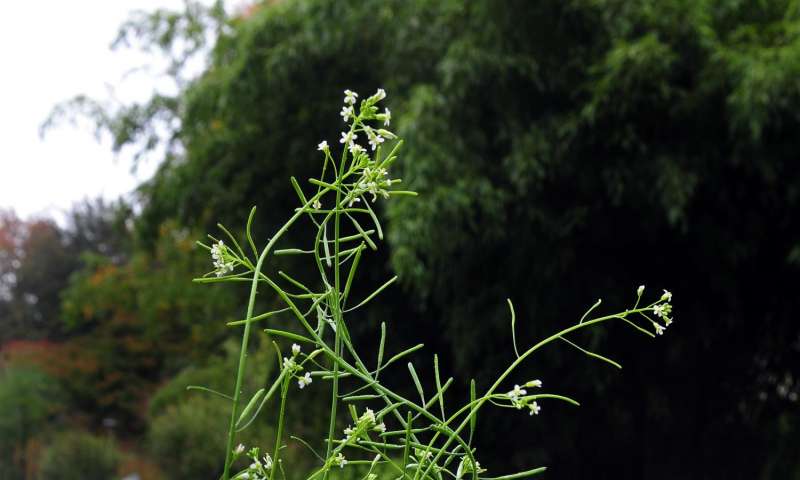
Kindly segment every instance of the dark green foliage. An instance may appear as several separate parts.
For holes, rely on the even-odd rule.
[[[223,355],[210,355],[199,365],[191,365],[182,370],[154,393],[148,401],[148,415],[152,418],[164,413],[167,408],[174,407],[193,397],[204,397],[211,394],[194,390],[186,390],[190,386],[204,386],[220,392],[228,392],[231,388],[230,382],[231,372],[237,367],[235,362],[238,358],[238,344],[232,339],[223,345]],[[262,345],[249,354],[249,374],[250,384],[246,385],[247,393],[252,394],[265,385],[275,366],[275,355],[271,346],[262,341]]]
[[[44,451],[40,462],[38,478],[42,480],[111,480],[116,478],[117,469],[120,462],[121,456],[111,438],[102,438],[83,432],[66,432],[53,437],[51,443]]]
[[[170,407],[163,413],[152,420],[147,438],[152,455],[169,478],[179,479],[202,478],[218,478],[222,472],[220,459],[225,449],[225,436],[219,432],[224,432],[228,420],[227,415],[227,402],[223,399],[194,396]]]
[[[225,345],[225,356],[221,358],[213,357],[202,367],[190,367],[182,371],[157,391],[151,398],[149,404],[149,416],[148,447],[152,456],[169,476],[174,479],[215,478],[222,474],[220,458],[224,458],[226,438],[224,434],[230,415],[229,400],[207,392],[187,389],[190,385],[201,385],[222,392],[231,391],[230,378],[238,357],[233,341]],[[249,381],[244,389],[246,399],[264,385],[275,365],[275,355],[271,348],[263,346],[249,355]],[[271,428],[267,418],[271,410],[275,408],[274,402],[269,402],[260,417],[239,437],[239,441],[251,446],[264,445],[265,439],[272,438]]]

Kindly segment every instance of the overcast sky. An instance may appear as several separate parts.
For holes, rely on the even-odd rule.
[[[102,195],[110,199],[126,193],[151,175],[157,165],[152,161],[141,165],[136,175],[132,174],[130,156],[124,154],[115,159],[108,141],[98,144],[89,128],[74,128],[66,124],[50,131],[43,139],[39,137],[39,128],[55,104],[82,93],[99,98],[108,98],[112,86],[114,96],[124,101],[147,99],[154,88],[169,85],[162,80],[160,84],[148,73],[125,74],[150,62],[151,58],[127,49],[112,52],[109,48],[119,26],[132,10],[152,10],[160,7],[181,8],[181,0],[45,0],[5,1],[0,16],[0,57],[5,65],[0,76],[0,208],[14,208],[20,216],[58,215],[80,199]]]

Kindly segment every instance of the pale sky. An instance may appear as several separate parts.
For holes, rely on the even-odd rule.
[[[142,164],[136,174],[132,175],[130,153],[114,157],[109,140],[97,143],[90,128],[64,125],[50,131],[43,139],[39,137],[39,127],[54,105],[80,93],[106,100],[112,90],[115,97],[124,101],[147,99],[155,88],[168,89],[171,83],[154,78],[155,72],[128,73],[135,68],[151,64],[153,59],[132,49],[123,49],[112,52],[109,47],[120,25],[132,10],[151,10],[161,7],[180,9],[182,0],[27,0],[3,2],[3,11],[0,17],[0,58],[4,65],[0,72],[0,208],[12,208],[23,217],[46,215],[57,216],[80,199],[101,196],[112,199],[131,191],[138,183],[152,174],[157,166],[155,159]]]

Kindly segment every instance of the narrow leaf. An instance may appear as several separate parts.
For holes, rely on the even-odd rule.
[[[233,397],[212,389],[206,387],[200,386],[191,385],[186,387],[187,390],[195,390],[202,391],[214,394],[223,398],[233,401]]]
[[[378,355],[377,362],[375,378],[377,379],[381,369],[381,365],[383,358],[385,345],[386,335],[386,326],[385,322],[381,322],[381,337],[379,345]]]
[[[394,276],[388,281],[382,285],[376,290],[357,305],[346,310],[343,312],[349,312],[357,309],[367,303],[381,292],[386,288],[396,281],[398,277]]]
[[[596,353],[595,353],[583,348],[567,339],[564,337],[559,337],[559,338],[582,352],[588,356],[594,358],[604,361],[620,369],[622,368],[621,364],[615,361]]]
[[[439,399],[439,403],[441,412],[441,417],[444,421],[445,417],[443,394],[442,386],[440,378],[439,363],[437,353],[434,356],[434,364],[435,382],[437,390],[437,395]]]
[[[521,472],[514,474],[497,477],[483,477],[484,480],[512,480],[531,477],[539,474],[544,472],[548,467],[540,467],[537,468]]]
[[[421,398],[421,403],[425,405],[425,399],[423,390],[418,376],[412,363],[408,362],[407,366],[416,387]]]
[[[474,377],[470,383],[470,405],[472,405],[470,413],[470,423],[469,444],[472,444],[472,441],[476,427],[477,416],[476,407],[476,383]]]
[[[265,329],[264,331],[269,334],[273,335],[280,336],[293,340],[308,343],[314,344],[314,341],[304,336],[297,334],[281,330],[275,329]]]
[[[507,302],[510,310],[511,316],[511,320],[512,340],[514,351],[518,359],[520,357],[516,341],[515,326],[515,312],[513,304],[509,298],[507,298]]]
[[[258,257],[258,251],[252,236],[252,229],[251,231],[252,224],[256,211],[256,206],[253,206],[249,214],[246,226],[246,234],[248,242],[253,252],[254,257]]]
[[[344,290],[342,296],[342,302],[344,302],[348,296],[355,274],[355,273],[360,261],[362,251],[364,247],[364,243],[362,242],[358,250],[356,251],[354,260],[349,271]]]
[[[232,326],[241,325],[249,322],[251,323],[265,319],[280,313],[286,312],[291,310],[290,306],[279,310],[270,311],[256,316],[249,319],[246,319],[229,322],[225,325]]]
[[[242,412],[239,417],[236,423],[237,426],[242,423],[243,419],[246,418],[255,407],[256,405],[265,394],[265,389],[261,388],[255,393]]]

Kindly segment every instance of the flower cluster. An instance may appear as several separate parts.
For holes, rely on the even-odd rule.
[[[386,160],[380,161],[371,157],[367,149],[358,143],[359,133],[363,133],[366,137],[370,152],[376,152],[386,140],[396,138],[395,134],[383,128],[376,128],[365,123],[371,120],[382,122],[384,127],[388,126],[391,121],[391,111],[386,107],[381,114],[376,104],[386,98],[386,92],[379,88],[375,94],[362,101],[356,113],[356,104],[359,94],[350,90],[344,90],[344,102],[340,114],[345,122],[350,123],[350,129],[342,132],[339,142],[345,146],[352,157],[353,173],[359,174],[358,178],[350,187],[347,202],[350,207],[355,203],[360,202],[360,197],[365,194],[371,194],[373,203],[380,196],[389,198],[389,187],[398,180],[389,179],[387,169],[388,164]],[[323,151],[327,157],[330,153],[329,146],[325,140],[318,145],[318,150]],[[321,204],[315,202],[314,209],[321,209]]]
[[[386,428],[385,423],[379,422],[373,410],[367,407],[365,411],[358,419],[355,426],[349,426],[344,429],[345,439],[345,443],[357,442],[367,431],[374,431],[380,433],[386,433]]]
[[[215,273],[217,277],[223,276],[233,270],[235,264],[227,248],[222,240],[220,240],[211,247],[212,262],[215,269]]]
[[[301,348],[299,344],[295,343],[291,346],[292,358],[286,357],[283,358],[283,368],[287,371],[287,375],[293,375],[297,372],[303,369],[303,367],[297,363],[296,358],[301,354]],[[299,388],[302,389],[311,384],[313,380],[311,376],[310,372],[306,372],[303,376],[296,376]]]
[[[518,409],[522,409],[528,406],[530,415],[538,415],[541,409],[537,402],[534,400],[535,396],[527,396],[527,390],[519,385],[515,385],[513,389],[506,394],[507,399],[511,402],[511,405]],[[525,383],[523,386],[527,388],[541,388],[542,382],[537,379]]]
[[[269,478],[273,465],[273,461],[270,455],[267,453],[260,457],[260,448],[254,447],[248,451],[247,456],[251,459],[251,463],[247,469],[236,476],[235,479],[240,480],[265,480]],[[233,452],[236,457],[244,451],[244,445],[239,445]]]
[[[336,456],[332,457],[330,461],[332,466],[337,466],[341,468],[345,468],[344,467],[348,462],[344,455],[340,452],[336,455]]]
[[[652,321],[657,334],[662,335],[667,327],[672,324],[673,320],[670,316],[672,312],[672,307],[671,303],[672,297],[672,293],[666,290],[665,290],[659,301],[651,308],[654,315],[663,321],[664,325],[663,326],[656,321]]]
[[[389,195],[387,188],[390,187],[393,181],[387,177],[387,169],[380,167],[373,168],[369,167],[364,167],[362,179],[357,183],[356,195],[360,195],[364,193],[368,193],[372,195],[372,201],[376,201],[378,194],[388,199]]]

